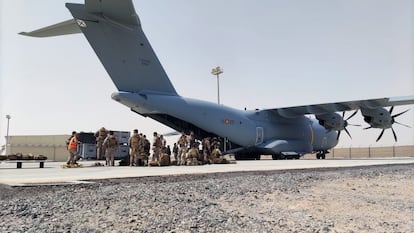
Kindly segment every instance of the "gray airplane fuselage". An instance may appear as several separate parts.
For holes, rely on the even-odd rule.
[[[267,152],[273,154],[277,154],[285,152],[297,152],[301,154],[310,153],[316,151],[326,151],[335,146],[338,142],[336,138],[337,134],[335,131],[328,131],[315,120],[304,116],[292,118],[288,119],[266,111],[265,112],[254,110],[244,111],[205,101],[182,97],[177,95],[168,95],[157,93],[141,93],[117,92],[112,95],[113,99],[127,106],[132,110],[144,116],[152,117],[162,115],[174,118],[195,126],[205,131],[210,135],[216,135],[222,137],[226,137],[228,140],[245,148],[261,148],[261,151]],[[189,129],[165,122],[161,122],[175,129],[181,131],[188,131]]]

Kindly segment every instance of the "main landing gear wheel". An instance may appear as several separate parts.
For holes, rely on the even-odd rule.
[[[319,159],[325,159],[326,157],[326,153],[324,152],[319,152],[316,154],[316,158]]]

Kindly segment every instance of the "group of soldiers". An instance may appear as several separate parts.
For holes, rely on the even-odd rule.
[[[114,166],[115,155],[119,145],[119,143],[116,137],[115,136],[113,131],[109,131],[102,127],[95,133],[97,153],[97,160],[102,160],[105,154],[106,166]]]
[[[150,149],[151,145],[149,141],[146,137],[146,135],[140,134],[139,134],[137,129],[134,129],[133,132],[132,136],[130,137],[128,142],[130,149],[129,165],[132,166],[142,166],[146,165],[148,158],[150,154]]]
[[[219,149],[220,145],[220,141],[216,138],[205,137],[201,142],[202,149],[201,154],[199,149],[200,143],[196,140],[193,131],[187,136],[183,131],[177,143],[175,143],[173,148],[174,156],[175,160],[177,161],[177,165],[192,165],[209,164],[216,163],[216,160],[221,157],[221,153]]]
[[[135,129],[133,134],[129,140],[129,145],[131,149],[130,154],[130,166],[141,166],[145,165],[152,166],[184,165],[198,165],[210,163],[214,163],[214,158],[218,158],[222,155],[219,149],[220,144],[218,139],[211,140],[209,137],[202,140],[202,154],[199,149],[200,143],[196,139],[192,131],[188,136],[183,131],[177,143],[174,143],[172,151],[167,143],[166,139],[161,135],[156,132],[153,133],[153,138],[151,146],[147,139],[142,140],[142,135],[138,135],[138,130]],[[152,155],[150,155],[150,145],[152,150]]]
[[[183,131],[177,143],[174,143],[172,151],[167,143],[166,139],[161,135],[156,132],[153,133],[152,145],[145,135],[139,134],[137,129],[135,129],[128,142],[130,149],[129,166],[157,166],[180,165],[198,165],[217,162],[217,159],[221,159],[221,153],[219,149],[220,143],[216,137],[212,139],[208,137],[203,139],[201,142],[202,148],[202,154],[199,149],[200,142],[196,140],[193,131],[187,136]],[[150,147],[152,150],[152,156],[150,153]]]
[[[105,154],[106,162],[106,166],[114,166],[114,159],[119,143],[114,135],[113,131],[108,131],[103,126],[100,130],[95,133],[96,140],[97,154],[97,160],[102,160]],[[150,151],[150,142],[146,139],[146,135],[139,134],[137,129],[135,129],[132,135],[129,139],[128,144],[131,149],[130,154],[130,158],[129,162],[131,166],[140,166],[144,165],[144,161],[148,158]]]
[[[216,138],[205,137],[201,142],[196,139],[192,131],[188,136],[183,131],[178,141],[174,144],[172,152],[164,137],[156,132],[153,133],[153,139],[152,143],[141,133],[135,128],[128,141],[130,149],[129,157],[126,162],[130,166],[157,166],[180,165],[196,165],[217,163],[217,159],[221,159],[221,153],[219,149],[220,145],[220,141]],[[96,139],[97,156],[97,160],[102,160],[105,156],[106,166],[114,166],[114,162],[115,154],[119,145],[118,141],[113,132],[101,127],[94,135]],[[76,163],[78,154],[76,146],[78,142],[79,133],[73,132],[71,137],[68,140],[68,149],[70,154],[67,163],[70,164]],[[201,143],[202,150],[199,149]],[[152,148],[152,156],[150,152]]]
[[[95,136],[97,144],[96,143],[97,149],[97,159],[99,160],[103,159],[103,155],[105,155],[106,162],[106,166],[114,166],[114,160],[116,151],[118,147],[118,142],[115,136],[113,131],[108,131],[103,127],[93,135]],[[75,131],[73,131],[71,136],[68,139],[66,143],[69,154],[68,159],[66,163],[69,166],[78,165],[77,162],[79,153],[78,148],[79,143],[80,145],[79,138],[80,134]]]

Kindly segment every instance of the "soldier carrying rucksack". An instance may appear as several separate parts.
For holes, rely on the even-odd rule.
[[[105,139],[103,143],[105,147],[106,165],[109,166],[114,166],[114,160],[116,151],[118,147],[118,142],[115,136],[113,134],[115,133],[112,131],[110,131],[108,136]]]

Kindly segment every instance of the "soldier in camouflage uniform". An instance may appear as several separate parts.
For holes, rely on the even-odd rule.
[[[202,142],[203,157],[204,163],[212,163],[211,156],[211,150],[210,137],[206,137],[208,138],[204,138]]]
[[[166,153],[166,148],[167,150],[166,145],[167,147],[166,143],[167,145],[166,139],[162,136],[164,135],[159,135],[159,136],[161,143],[161,153]]]
[[[211,146],[212,150],[217,149],[221,148],[220,147],[220,140],[216,137],[214,137],[211,142]]]
[[[195,136],[193,131],[191,131],[189,136],[187,138],[188,142],[187,147],[188,149],[193,148],[195,148],[196,141]]]
[[[148,162],[150,155],[150,150],[151,146],[150,142],[146,137],[146,135],[143,136],[144,140],[144,153],[145,157],[144,158],[146,161],[147,165],[149,165],[149,160]]]
[[[200,159],[199,147],[199,143],[195,141],[194,142],[189,150],[188,149],[187,156],[187,162],[186,160],[187,165],[191,165],[192,166],[202,164],[201,160]],[[199,162],[200,160],[200,164]]]
[[[160,138],[157,133],[158,132],[154,132],[153,137],[154,135],[152,147],[153,152],[152,161],[156,161],[159,162],[160,160],[160,155],[162,147],[162,142]]]
[[[145,135],[140,134],[139,148],[138,151],[138,166],[144,166],[145,164],[144,160],[145,161],[147,160],[146,151],[145,153],[146,140]]]
[[[113,134],[113,131],[110,131],[108,136],[105,139],[103,143],[106,149],[105,158],[106,156],[106,165],[109,166],[114,166],[114,159],[116,151],[118,147],[118,142],[116,138]]]
[[[97,160],[99,160],[103,159],[103,157],[105,150],[103,146],[103,143],[106,137],[107,137],[108,131],[103,127],[96,132],[94,136],[95,136],[96,140],[97,156]]]
[[[130,166],[138,166],[138,158],[139,154],[140,142],[141,140],[137,129],[134,129],[133,134],[129,139],[130,154]]]
[[[187,144],[187,137],[183,131],[182,134],[179,139],[177,143],[179,148],[178,151],[178,160],[177,165],[185,165],[186,163]]]
[[[174,143],[173,149],[173,153],[175,161],[179,162],[178,161],[178,148],[177,143]]]

